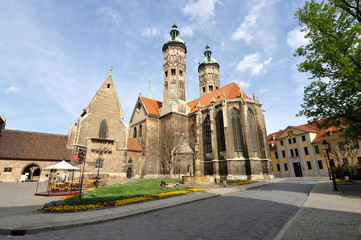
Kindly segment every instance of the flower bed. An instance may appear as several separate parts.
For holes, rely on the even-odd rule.
[[[146,195],[132,198],[116,200],[112,201],[93,204],[66,205],[62,205],[60,204],[53,206],[47,206],[42,209],[45,212],[72,212],[88,210],[93,209],[99,209],[107,207],[118,206],[120,206],[132,203],[138,203],[146,201],[164,198],[191,193],[193,192],[204,191],[204,189],[195,189],[191,189],[181,190],[169,192],[150,195]]]
[[[230,183],[228,184],[235,185],[241,185],[254,183],[258,183],[260,181],[239,181],[241,182],[236,182]]]

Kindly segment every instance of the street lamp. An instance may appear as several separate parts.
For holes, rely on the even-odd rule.
[[[333,170],[333,166],[331,165],[329,156],[330,144],[325,140],[323,140],[322,144],[324,148],[326,151],[329,164],[329,165],[331,169],[332,179],[333,183],[334,191],[338,191],[336,184],[336,180],[335,175]]]

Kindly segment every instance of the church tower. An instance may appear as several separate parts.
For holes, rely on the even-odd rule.
[[[170,37],[164,44],[162,49],[163,53],[163,61],[164,59],[163,68],[163,103],[161,111],[161,116],[171,112],[186,114],[186,55],[187,49],[184,41],[177,36],[179,36],[179,32],[176,25],[174,24],[170,32]]]
[[[205,48],[206,49],[204,52],[205,57],[199,64],[198,70],[199,76],[200,95],[201,97],[207,94],[216,90],[220,87],[219,73],[219,69],[220,67],[218,63],[215,59],[211,57],[212,52],[209,48],[208,43]]]

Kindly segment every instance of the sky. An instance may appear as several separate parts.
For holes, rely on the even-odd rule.
[[[212,51],[212,57],[216,59],[220,66],[220,79],[221,87],[235,81],[250,98],[254,91],[265,111],[265,117],[268,134],[290,126],[305,124],[308,120],[303,117],[296,117],[303,101],[303,90],[311,81],[305,73],[298,73],[297,66],[303,59],[293,56],[296,48],[307,43],[294,13],[305,4],[305,0],[163,0],[156,1],[140,0],[101,0],[58,1],[36,0],[2,0],[0,4],[0,115],[4,115],[7,121],[6,128],[10,129],[61,134],[66,134],[70,124],[74,124],[108,76],[111,69],[124,115],[123,123],[128,123],[139,94],[145,97],[150,80],[153,98],[162,102],[162,46],[169,37],[169,33],[175,21],[180,33],[179,37],[186,42],[187,49],[186,62],[186,79],[187,103],[199,97],[198,64],[204,57],[203,53],[207,43]]]

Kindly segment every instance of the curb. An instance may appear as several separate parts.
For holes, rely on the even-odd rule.
[[[283,181],[286,179],[279,179],[273,182],[262,182],[250,184],[248,186],[244,185],[240,186],[236,186],[229,189],[230,191],[223,193],[212,193],[207,191],[200,193],[195,194],[205,194],[205,196],[201,196],[197,198],[185,199],[181,202],[175,202],[175,201],[167,203],[161,206],[152,206],[142,210],[143,209],[121,213],[117,213],[113,215],[99,217],[98,219],[81,220],[81,222],[74,223],[58,224],[54,226],[44,226],[40,227],[28,226],[23,226],[12,229],[6,229],[0,228],[0,235],[21,236],[43,232],[56,230],[60,230],[70,228],[82,226],[98,224],[121,219],[124,218],[135,216],[152,212],[176,206],[178,206],[190,203],[222,196],[246,190],[263,186],[270,184],[278,183]],[[162,200],[169,200],[169,198]],[[178,200],[181,196],[178,196]],[[156,201],[162,201],[161,199]],[[225,189],[223,188],[217,188],[220,189]]]

